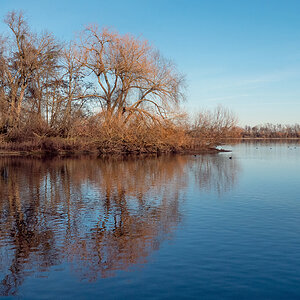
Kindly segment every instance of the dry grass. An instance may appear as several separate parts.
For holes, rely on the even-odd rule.
[[[96,147],[100,153],[154,153],[179,152],[187,148],[189,139],[184,129],[171,123],[166,122],[158,123],[148,123],[141,121],[143,120],[136,119],[129,124],[125,124],[119,120],[115,120],[107,122],[97,118],[93,118],[83,124],[79,124],[79,128],[74,127],[77,136],[81,138],[89,139],[92,145]]]
[[[106,122],[98,118],[94,117],[86,120],[80,120],[73,127],[69,137],[65,138],[56,135],[53,136],[47,131],[36,133],[38,131],[33,128],[13,132],[9,135],[0,135],[0,150],[11,151],[41,151],[55,153],[62,151],[96,151],[102,154],[106,154],[115,153],[119,154],[140,153],[157,153],[180,152],[188,149],[190,140],[184,128],[175,125],[169,122],[157,123],[147,123],[137,119],[130,123],[125,125],[124,122],[117,120]]]
[[[0,151],[12,151],[37,152],[41,151],[42,152],[46,152],[55,154],[64,151],[70,151],[68,152],[77,151],[89,151],[98,150],[95,148],[93,149],[88,141],[84,141],[83,139],[65,138],[57,137],[40,137],[30,138],[26,140],[24,139],[21,141],[10,141],[4,136],[0,136]]]

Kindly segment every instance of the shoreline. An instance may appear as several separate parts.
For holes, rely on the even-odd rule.
[[[130,153],[124,152],[115,152],[101,153],[98,151],[93,150],[89,151],[85,150],[84,151],[78,150],[72,150],[54,151],[56,152],[37,150],[27,151],[5,150],[0,150],[0,157],[67,157],[86,156],[109,157],[125,157],[134,156],[139,157],[156,155],[154,156],[169,155],[196,155],[215,154],[223,152],[231,152],[231,150],[223,149],[209,148],[210,149],[188,150],[164,152],[159,153],[155,152]]]
[[[110,157],[146,156],[156,155],[157,156],[173,154],[184,155],[196,155],[215,154],[225,152],[233,152],[229,149],[219,148],[208,147],[210,148],[188,149],[182,149],[165,151],[149,152],[133,152],[112,151],[102,152],[93,147],[89,150],[84,149],[80,150],[76,149],[60,150],[36,150],[34,149],[30,150],[0,149],[0,157],[45,157],[43,158],[52,157],[68,157],[87,156],[106,157]],[[300,142],[300,138],[223,138],[219,146],[225,146],[227,142],[231,141],[235,143],[239,141],[241,142],[248,141],[285,141],[293,141]]]

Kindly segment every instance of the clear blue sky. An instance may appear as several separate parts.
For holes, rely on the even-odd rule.
[[[205,0],[117,0],[113,1],[93,0],[86,1],[72,0],[0,0],[0,10],[2,17],[12,9],[22,9],[26,14],[33,28],[37,30],[47,29],[63,40],[72,39],[76,32],[80,31],[85,24],[94,23],[115,29],[122,33],[129,32],[148,40],[166,57],[175,61],[180,71],[187,76],[187,101],[184,105],[187,110],[191,112],[206,108],[212,108],[220,104],[233,110],[239,116],[240,124],[279,123],[300,123],[300,1],[282,0],[253,0],[249,1],[239,0]],[[3,22],[0,26],[0,32],[4,32]]]

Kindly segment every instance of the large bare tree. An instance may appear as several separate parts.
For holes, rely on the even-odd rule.
[[[165,59],[152,47],[146,41],[142,41],[130,35],[124,35],[104,29],[100,31],[97,26],[88,26],[82,35],[80,46],[81,53],[80,60],[82,64],[96,82],[97,88],[95,95],[99,100],[102,114],[108,119],[113,119],[117,118],[126,123],[132,117],[138,115],[145,119],[158,120],[162,118],[167,118],[169,112],[174,105],[178,104],[183,97],[182,90],[183,78],[177,71],[173,63]]]

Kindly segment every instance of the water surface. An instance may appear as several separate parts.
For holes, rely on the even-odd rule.
[[[265,299],[300,298],[300,145],[294,142],[287,144],[272,143],[240,144],[231,147],[233,152],[213,155],[169,156],[121,159],[71,158],[40,159],[20,158],[0,158],[0,295],[30,299],[67,298],[87,299],[103,297],[107,299],[142,298],[161,298],[249,299],[258,298]]]

